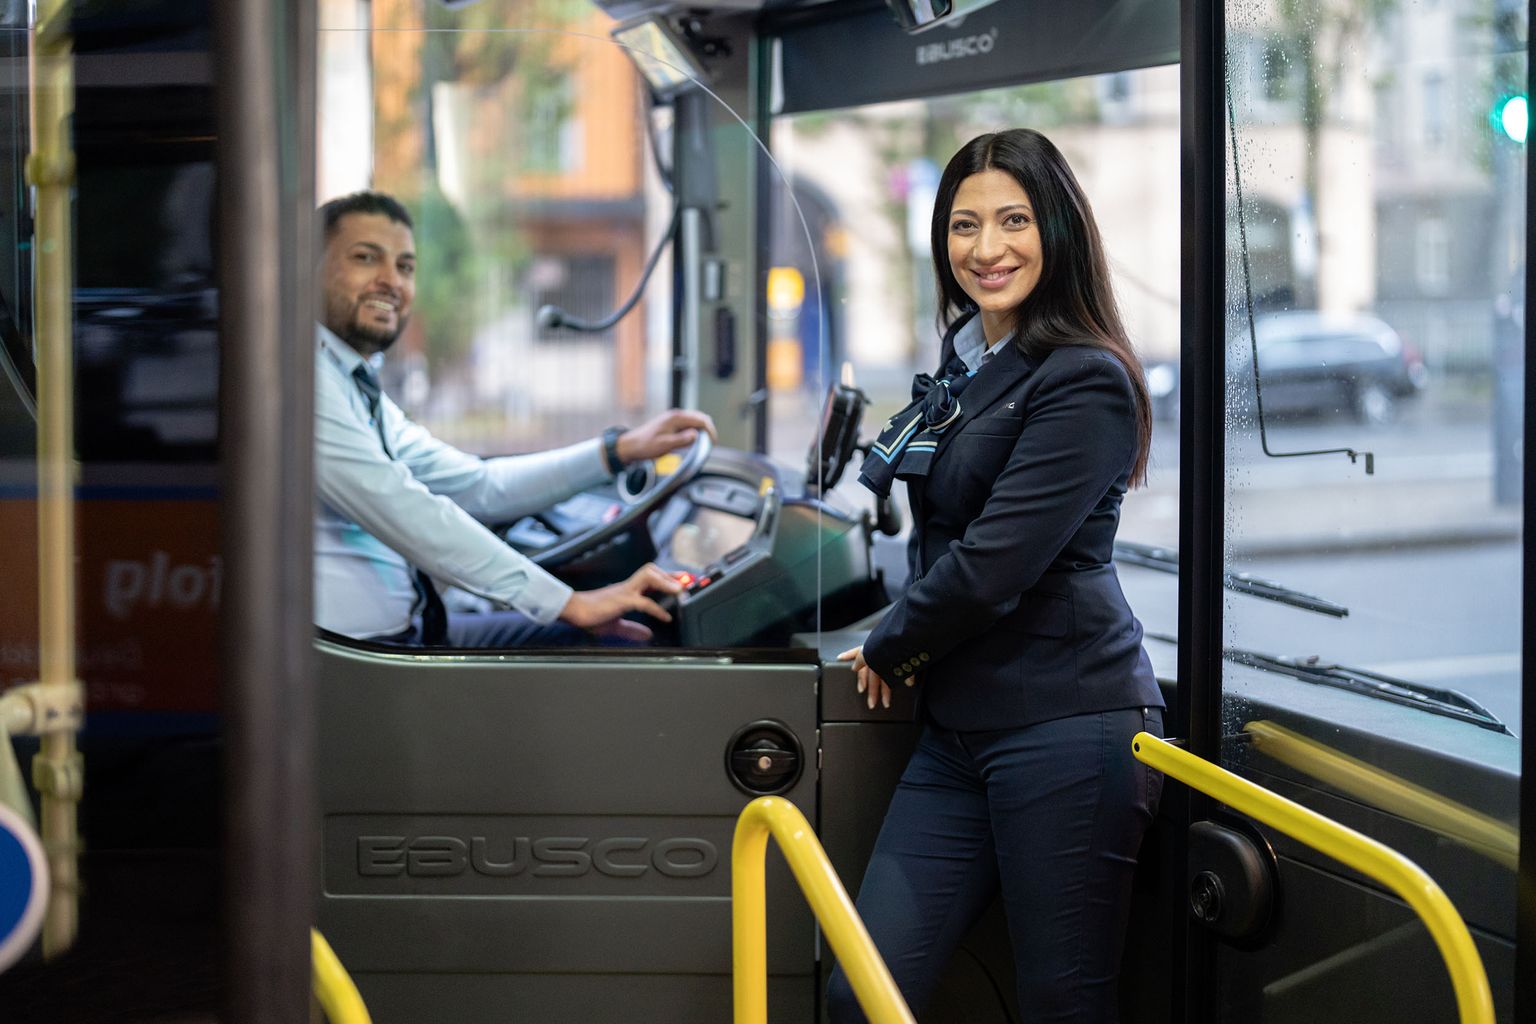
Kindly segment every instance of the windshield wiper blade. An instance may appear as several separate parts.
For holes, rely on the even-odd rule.
[[[1514,735],[1502,721],[1478,701],[1457,690],[1429,686],[1361,669],[1324,662],[1315,657],[1296,658],[1273,655],[1228,645],[1222,649],[1225,660],[1262,670],[1282,674],[1301,681],[1342,689],[1462,721],[1507,735]],[[1177,636],[1149,631],[1145,636],[1177,646]]]
[[[1429,686],[1361,669],[1323,662],[1314,657],[1298,658],[1271,655],[1239,648],[1224,648],[1224,657],[1232,662],[1286,675],[1300,680],[1328,685],[1452,718],[1512,736],[1507,726],[1482,704],[1457,690]]]
[[[1226,589],[1339,618],[1347,617],[1350,611],[1347,607],[1327,599],[1291,588],[1277,582],[1245,572],[1237,573],[1228,572],[1223,574],[1223,584]],[[1176,550],[1160,546],[1127,541],[1116,541],[1114,545],[1115,561],[1177,575],[1179,571],[1178,554]]]

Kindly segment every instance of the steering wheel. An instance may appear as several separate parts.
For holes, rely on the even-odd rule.
[[[700,431],[692,445],[683,453],[675,470],[656,481],[613,519],[594,527],[562,538],[550,546],[528,556],[534,563],[546,569],[554,569],[576,560],[633,529],[642,528],[652,515],[685,485],[699,474],[713,449],[713,441],[707,433]]]

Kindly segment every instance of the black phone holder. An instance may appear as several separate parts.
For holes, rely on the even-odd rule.
[[[859,426],[869,398],[859,388],[834,382],[829,388],[822,410],[820,428],[808,454],[806,491],[809,496],[818,496],[831,490],[839,481],[857,446]]]

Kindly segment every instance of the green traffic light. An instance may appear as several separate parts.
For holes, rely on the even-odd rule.
[[[1523,145],[1527,139],[1529,123],[1528,97],[1521,95],[1505,97],[1495,106],[1492,119],[1496,127],[1514,142]]]

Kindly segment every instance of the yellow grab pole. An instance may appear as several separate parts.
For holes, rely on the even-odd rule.
[[[312,980],[314,994],[331,1024],[371,1024],[371,1017],[355,985],[329,944],[318,930],[312,928]]]
[[[1468,808],[1444,796],[1269,721],[1256,721],[1246,724],[1243,730],[1253,737],[1255,750],[1382,809],[1428,827],[1513,870],[1518,870],[1519,838],[1516,829],[1507,823]]]
[[[36,196],[35,237],[35,323],[38,375],[39,681],[45,703],[72,712],[42,724],[40,750],[33,764],[33,780],[41,795],[41,832],[53,883],[43,928],[43,956],[54,957],[72,946],[77,927],[77,806],[83,786],[83,769],[73,733],[83,699],[75,664],[74,510],[75,462],[73,434],[71,196],[74,179],[74,157],[70,137],[74,90],[69,0],[39,0],[32,47],[31,148],[25,171]]]
[[[748,804],[739,817],[732,845],[734,1024],[767,1024],[767,979],[765,881],[766,844],[772,833],[850,982],[859,1003],[871,1024],[915,1024],[914,1019],[808,822],[793,804],[780,798],[761,797]]]
[[[1364,874],[1396,892],[1421,917],[1441,952],[1450,974],[1462,1024],[1495,1024],[1492,1000],[1486,972],[1466,925],[1447,896],[1427,873],[1395,850],[1143,731],[1133,738],[1133,753],[1145,764],[1258,821],[1268,825]]]

